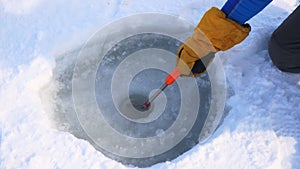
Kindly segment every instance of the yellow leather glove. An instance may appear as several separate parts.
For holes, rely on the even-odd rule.
[[[250,26],[243,26],[232,20],[228,18],[226,18],[226,14],[217,8],[213,7],[206,12],[203,16],[201,20],[194,30],[194,34],[186,40],[182,46],[179,49],[177,53],[177,60],[176,65],[181,75],[186,76],[197,76],[205,72],[207,67],[214,57],[214,53],[218,51],[224,51],[230,48],[244,40],[249,34],[250,30]]]

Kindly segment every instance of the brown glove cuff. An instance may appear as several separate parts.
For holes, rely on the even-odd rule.
[[[250,30],[250,27],[245,27],[232,20],[228,18],[226,18],[226,14],[217,8],[216,7],[212,7],[211,9],[206,12],[200,22],[197,26],[196,28],[200,29],[206,36],[217,50],[221,50],[223,51],[228,49],[239,43],[245,39],[249,34]]]

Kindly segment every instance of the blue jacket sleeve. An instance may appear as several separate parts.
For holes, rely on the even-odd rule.
[[[224,5],[221,10],[227,15],[227,17],[237,22],[242,25],[243,24],[257,14],[267,6],[272,0],[227,0],[227,1]]]

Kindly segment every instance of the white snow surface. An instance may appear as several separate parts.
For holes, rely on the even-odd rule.
[[[176,15],[196,24],[206,10],[213,6],[221,7],[226,0],[211,1],[207,0],[155,0],[151,1],[141,0],[90,0],[86,1],[72,0],[55,0],[51,1],[39,0],[0,0],[0,111],[0,168],[6,169],[25,168],[60,168],[64,169],[99,168],[128,168],[121,164],[106,157],[87,142],[79,139],[70,134],[54,129],[40,98],[40,91],[51,79],[54,66],[54,56],[64,52],[77,45],[81,44],[96,31],[106,24],[125,16],[146,12],[155,12]],[[223,62],[226,75],[232,96],[226,102],[231,108],[224,121],[210,139],[174,160],[152,166],[151,168],[206,168],[210,169],[223,168],[241,169],[239,168],[278,169],[300,168],[300,74],[282,73],[272,65],[267,50],[268,39],[277,26],[300,4],[295,0],[276,0],[261,13],[249,21],[252,26],[252,31],[249,37],[242,43],[227,51],[218,53]]]

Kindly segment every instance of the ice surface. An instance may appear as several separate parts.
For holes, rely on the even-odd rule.
[[[155,101],[152,115],[141,121],[128,117],[124,117],[124,113],[119,114],[120,108],[118,107],[122,101],[132,93],[142,93],[149,95],[152,90],[157,88],[163,83],[167,73],[171,71],[175,63],[175,54],[180,44],[165,35],[147,33],[129,37],[111,48],[103,58],[103,62],[97,67],[94,63],[98,63],[93,56],[98,56],[95,43],[92,38],[91,45],[87,44],[88,49],[84,56],[83,63],[77,64],[78,69],[73,76],[73,97],[79,121],[89,137],[88,141],[101,151],[110,157],[127,164],[141,166],[147,166],[176,157],[192,147],[200,140],[206,139],[216,128],[220,121],[223,111],[218,111],[219,115],[208,118],[210,122],[216,122],[209,125],[206,121],[210,108],[210,87],[210,83],[204,83],[202,82],[195,86],[192,78],[183,80],[178,80],[179,89],[177,84],[168,87],[164,93],[165,97],[160,97]],[[141,142],[137,139],[126,137],[117,138],[120,133],[131,137],[142,138],[148,138]],[[93,109],[91,98],[95,92],[97,107]],[[91,83],[87,83],[93,74],[93,69],[97,70],[95,77],[96,81],[91,80]],[[193,101],[195,103],[201,103],[200,109],[192,106]],[[210,126],[210,128],[200,136],[200,132]],[[156,135],[158,130],[163,131],[164,135]],[[201,96],[201,102],[196,100],[199,93]],[[111,126],[114,130],[104,127],[105,124]],[[81,138],[82,133],[72,133]],[[203,76],[202,81],[205,79],[209,81],[208,76]],[[117,156],[113,155],[108,151],[113,151]],[[71,83],[67,80],[62,83]],[[197,121],[194,126],[194,122],[189,120]],[[197,92],[198,90],[201,85],[201,90]],[[87,91],[92,92],[89,95]],[[102,116],[103,120],[98,118]],[[159,141],[157,145],[155,140]],[[100,112],[96,113],[99,108]],[[114,136],[116,131],[119,132]]]

